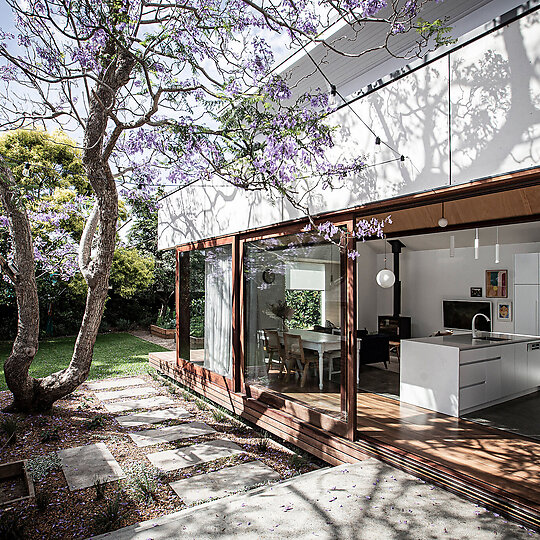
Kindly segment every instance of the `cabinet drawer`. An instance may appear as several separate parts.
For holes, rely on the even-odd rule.
[[[485,362],[479,362],[460,366],[460,389],[472,385],[480,383],[485,382],[486,378],[486,369]]]
[[[460,390],[460,401],[459,405],[460,411],[483,404],[486,400],[485,393],[485,383],[481,383],[476,385],[467,387]]]
[[[481,361],[484,361],[501,358],[501,346],[488,346],[470,350],[460,351],[460,365],[465,365]]]

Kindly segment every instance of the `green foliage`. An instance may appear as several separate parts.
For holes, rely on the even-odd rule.
[[[88,420],[85,423],[86,430],[87,429],[92,430],[99,429],[103,427],[104,427],[105,421],[104,416],[100,414],[99,414]]]
[[[212,417],[213,417],[215,421],[219,423],[224,422],[228,419],[227,415],[220,410],[218,409],[212,409],[211,411]]]
[[[208,406],[206,402],[200,399],[196,399],[195,402],[196,405],[199,410],[208,410],[209,407]]]
[[[152,258],[140,255],[137,249],[133,248],[129,249],[124,247],[120,247],[115,250],[110,278],[110,283],[116,293],[124,298],[130,298],[139,290],[147,288],[151,283],[153,278],[154,262]]]
[[[109,377],[145,374],[148,364],[148,356],[149,352],[166,351],[166,349],[128,334],[113,334],[99,335],[94,346],[93,359],[88,379],[100,379]],[[44,340],[40,342],[40,347],[30,369],[30,375],[36,377],[43,377],[49,374],[67,368],[73,352],[76,337],[65,337]],[[0,361],[2,364],[12,348],[10,342],[0,342]],[[0,370],[0,390],[7,390],[3,370]]]
[[[294,468],[298,470],[302,469],[303,468],[308,465],[309,465],[310,461],[306,456],[299,454],[294,453],[290,456],[289,461],[289,465]]]
[[[18,129],[20,130],[9,131],[0,136],[0,153],[7,159],[18,185],[23,187],[25,191],[30,192],[37,196],[54,193],[55,188],[62,188],[73,189],[80,194],[91,195],[91,189],[85,175],[79,151],[72,140],[60,131],[49,133],[44,131]],[[26,163],[30,164],[29,173],[27,177],[22,174]]]
[[[99,478],[97,476],[94,481],[93,486],[96,492],[95,500],[100,500],[104,498],[105,494],[106,487],[106,483]]]
[[[294,312],[293,316],[289,322],[289,328],[308,328],[321,323],[321,306],[322,296],[321,291],[307,290],[285,290],[285,297],[286,303],[293,308]]]
[[[19,420],[15,417],[9,416],[4,418],[0,422],[0,431],[6,434],[7,438],[6,444],[12,445],[15,444],[17,436],[17,432],[19,428]]]
[[[134,461],[122,465],[127,478],[122,481],[127,490],[137,499],[147,502],[151,500],[155,500],[160,478],[163,476],[162,471],[150,464]]]
[[[47,429],[42,431],[41,434],[40,438],[41,442],[46,442],[59,441],[60,439],[59,430],[58,426],[53,428]]]
[[[257,440],[257,450],[262,453],[266,452],[268,450],[269,444],[269,438],[265,437]]]
[[[94,526],[98,533],[104,533],[113,529],[121,517],[120,512],[120,499],[121,495],[118,491],[112,498],[107,500],[105,508],[98,513],[94,518]]]
[[[52,452],[52,453],[27,460],[27,469],[29,474],[33,481],[39,481],[43,479],[48,475],[50,471],[61,469],[61,462],[59,457],[56,452]]]
[[[175,311],[167,307],[164,313],[161,313],[158,317],[156,321],[156,325],[162,328],[167,329],[172,329],[176,327],[176,315]]]
[[[434,37],[436,48],[447,45],[452,44],[457,42],[457,39],[453,38],[449,35],[453,27],[448,26],[445,21],[441,19],[437,19],[433,21],[427,21],[419,17],[416,22],[416,30],[426,41]]]

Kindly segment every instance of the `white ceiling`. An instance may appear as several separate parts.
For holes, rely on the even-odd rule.
[[[448,249],[450,242],[450,236],[455,235],[455,248],[468,247],[472,247],[474,243],[475,229],[467,229],[469,230],[451,231],[447,231],[424,235],[404,236],[399,238],[405,246],[404,250],[413,251],[419,251],[443,249]],[[540,222],[531,222],[527,223],[499,226],[499,241],[500,245],[540,242]],[[479,242],[480,246],[488,246],[496,244],[496,227],[479,228]],[[382,239],[365,242],[365,246],[371,248],[377,253],[384,253],[384,244]],[[387,246],[387,252],[390,252],[390,246]]]

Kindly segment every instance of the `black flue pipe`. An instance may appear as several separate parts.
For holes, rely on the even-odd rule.
[[[400,269],[400,255],[402,248],[406,246],[399,240],[389,240],[388,243],[392,246],[393,260],[393,270],[395,277],[395,283],[393,289],[393,311],[394,309],[393,317],[400,317],[401,311],[401,292]]]

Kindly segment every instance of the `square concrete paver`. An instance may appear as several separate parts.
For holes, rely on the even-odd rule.
[[[154,429],[145,430],[129,434],[129,435],[138,447],[144,447],[172,441],[195,437],[208,434],[215,433],[215,430],[203,423],[197,422],[191,422],[185,424]]]
[[[126,387],[137,386],[147,384],[143,379],[136,377],[127,377],[129,378],[109,379],[95,382],[87,383],[86,385],[89,390],[105,390],[113,388],[121,388]]]
[[[145,386],[146,387],[129,388],[120,390],[108,391],[96,392],[96,396],[99,400],[104,401],[112,400],[120,398],[132,398],[140,396],[151,395],[159,392],[153,387]]]
[[[102,482],[108,482],[120,479],[126,477],[120,466],[104,443],[97,443],[83,446],[66,449],[58,452],[64,474],[70,490],[72,491],[93,486],[97,478]]]
[[[190,412],[180,407],[152,411],[136,413],[128,415],[116,417],[116,419],[121,426],[128,427],[135,427],[147,424],[154,424],[169,420],[179,420],[188,418],[193,416]]]
[[[184,502],[189,505],[201,500],[224,497],[233,493],[267,482],[274,482],[280,480],[280,475],[270,467],[258,460],[253,462],[241,464],[205,474],[195,476],[170,483],[171,487]]]
[[[148,409],[154,407],[169,405],[173,405],[174,401],[166,396],[159,395],[157,396],[148,398],[127,400],[113,403],[103,403],[103,405],[108,411],[113,413],[141,409]]]
[[[165,471],[170,471],[185,468],[244,452],[241,448],[233,442],[226,440],[215,440],[193,445],[188,447],[172,450],[163,451],[147,455],[147,457],[153,465]]]

